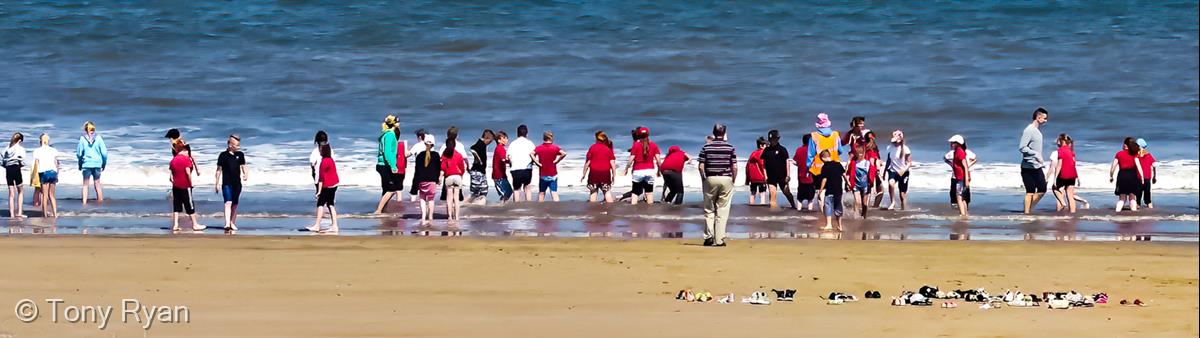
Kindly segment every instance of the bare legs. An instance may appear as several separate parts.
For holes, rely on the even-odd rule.
[[[339,231],[337,214],[335,206],[331,205],[323,207],[318,205],[316,212],[316,219],[315,224],[307,228],[309,231],[314,232],[335,233]],[[322,232],[321,225],[326,207],[328,210],[330,215],[331,223],[330,227]]]
[[[237,218],[237,206],[232,204],[232,202],[224,202],[225,230],[237,230],[236,222]]]
[[[1044,197],[1044,193],[1026,193],[1024,199],[1024,214],[1030,214],[1032,210],[1040,201]]]
[[[101,182],[97,179],[93,179],[89,177],[84,179],[82,186],[82,193],[81,191],[82,199],[82,204],[86,206],[88,202],[89,198],[89,190],[88,188],[89,184],[92,185],[96,192],[96,202],[103,202],[103,191]]]
[[[458,196],[462,188],[453,186],[447,188],[446,194],[451,197],[447,198],[447,215],[449,220],[453,221],[457,221],[459,218],[460,206],[461,202],[458,198],[453,198],[453,196]],[[432,220],[432,214],[430,218]]]
[[[384,192],[379,201],[377,205],[377,209],[375,210],[374,214],[378,215],[383,213],[388,203],[394,198],[398,198],[399,192],[390,191],[392,192]]]
[[[1137,211],[1138,207],[1136,202],[1136,198],[1134,194],[1124,194],[1118,196],[1118,199],[1116,203],[1115,212],[1119,212],[1123,211],[1125,205],[1129,206],[1131,211]]]
[[[48,184],[44,183],[42,185],[42,191],[40,204],[43,212],[43,217],[51,217],[56,218],[58,217],[56,195],[56,184],[52,183]]]
[[[436,203],[436,199],[431,201],[426,201],[423,197],[420,201],[421,213],[421,224],[430,224],[433,219],[433,213],[435,209]]]
[[[10,212],[10,218],[19,218],[23,217],[23,185],[17,185],[15,186],[8,186],[9,190],[8,198],[9,197],[8,205]]]

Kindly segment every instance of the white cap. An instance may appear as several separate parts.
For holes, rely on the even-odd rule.
[[[436,144],[435,136],[432,134],[426,134],[425,136],[424,134],[423,142],[428,145],[432,145]]]
[[[947,141],[951,143],[965,144],[965,141],[962,135],[954,135]]]

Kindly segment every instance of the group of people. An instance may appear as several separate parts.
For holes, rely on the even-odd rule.
[[[448,128],[439,149],[435,134],[419,128],[412,145],[402,137],[399,119],[389,114],[384,120],[377,138],[376,167],[383,188],[375,213],[383,214],[390,203],[402,201],[409,160],[413,160],[410,200],[421,204],[421,222],[432,222],[439,192],[449,220],[459,220],[462,203],[486,203],[490,184],[496,188],[500,201],[533,201],[534,184],[538,192],[537,201],[558,201],[558,166],[569,154],[554,143],[554,132],[544,131],[539,145],[528,138],[528,126],[518,125],[514,140],[506,132],[488,129],[469,147],[459,140],[457,127]],[[824,211],[826,229],[840,229],[844,193],[852,193],[856,213],[864,219],[869,208],[905,209],[913,154],[901,130],[892,131],[888,145],[881,150],[874,132],[866,128],[866,117],[854,116],[845,132],[834,130],[828,114],[819,113],[812,132],[804,135],[793,153],[783,146],[780,130],[771,130],[758,140],[744,167],[750,203],[779,208],[778,194],[782,193],[793,210]],[[622,175],[629,176],[632,189],[617,199],[611,191],[619,169],[614,144],[605,132],[597,131],[586,154],[581,181],[587,185],[590,202],[628,200],[630,204],[663,202],[681,205],[684,193],[683,174],[687,163],[695,162],[703,184],[707,245],[724,245],[724,226],[738,169],[736,151],[728,142],[725,125],[717,124],[695,160],[678,146],[671,146],[665,155],[651,138],[650,128],[638,126],[629,132],[633,140]],[[1078,203],[1088,206],[1087,200],[1075,194],[1079,179],[1073,140],[1068,134],[1059,135],[1048,163],[1043,157],[1041,127],[1048,121],[1049,111],[1038,107],[1020,139],[1021,175],[1025,190],[1024,211],[1029,214],[1049,189],[1055,194],[1058,211],[1076,212]],[[59,152],[51,146],[49,134],[42,134],[31,161],[25,160],[24,134],[15,133],[0,159],[6,170],[11,217],[22,217],[23,167],[32,165],[31,181],[36,190],[34,204],[42,207],[46,217],[57,217],[56,186],[61,165]],[[1144,139],[1126,138],[1110,169],[1110,181],[1116,181],[1117,211],[1140,206],[1153,207],[1149,188],[1157,181],[1155,161]],[[316,222],[306,229],[316,232],[337,232],[336,192],[340,182],[327,132],[317,131],[310,159],[316,202]],[[205,228],[196,221],[191,178],[200,174],[190,146],[177,128],[167,131],[173,157],[169,164],[173,206],[172,229],[177,229],[180,215],[191,217],[193,230]],[[237,210],[243,183],[248,177],[238,135],[228,135],[226,150],[218,154],[215,190],[223,195],[226,230],[237,230]],[[88,203],[89,184],[95,189],[98,202],[104,199],[99,178],[108,164],[107,148],[91,121],[85,123],[75,153],[83,179],[83,204]],[[972,167],[978,162],[962,134],[949,137],[950,151],[943,157],[951,167],[950,202],[962,216],[968,216]],[[655,180],[663,179],[663,193],[655,199]],[[327,212],[332,223],[326,228],[321,224]],[[794,196],[790,189],[794,173],[797,187]],[[886,189],[890,204],[881,208]]]
[[[1043,138],[1040,128],[1049,121],[1049,113],[1046,109],[1039,107],[1032,113],[1032,122],[1023,130],[1019,145],[1019,150],[1022,156],[1021,167],[1021,175],[1026,194],[1024,198],[1024,213],[1029,215],[1049,189],[1056,197],[1056,211],[1069,210],[1072,214],[1077,211],[1077,204],[1082,203],[1086,209],[1090,203],[1076,194],[1076,187],[1080,184],[1073,138],[1065,133],[1058,135],[1056,142],[1056,150],[1051,153],[1049,164],[1043,158]],[[1122,212],[1126,207],[1137,212],[1139,205],[1152,209],[1151,188],[1157,181],[1157,161],[1148,149],[1148,142],[1141,138],[1126,137],[1122,143],[1122,150],[1116,152],[1109,171],[1110,183],[1116,183],[1115,193],[1117,200],[1115,204],[1115,212]],[[1053,178],[1053,182],[1048,182],[1047,177]]]
[[[33,150],[31,159],[26,159],[27,151],[23,146],[25,135],[17,131],[11,136],[9,144],[0,157],[0,162],[5,170],[6,183],[8,188],[8,206],[11,218],[24,218],[24,167],[31,166],[29,184],[34,188],[33,205],[41,208],[44,217],[58,218],[57,201],[57,186],[61,169],[60,152],[51,145],[50,134],[41,133],[38,139],[39,147]],[[78,141],[75,153],[78,167],[83,176],[82,195],[82,204],[87,205],[89,198],[89,184],[95,189],[97,201],[103,201],[103,190],[100,181],[101,174],[106,168],[108,159],[107,148],[102,137],[97,134],[95,124],[89,121],[83,124],[83,132]]]

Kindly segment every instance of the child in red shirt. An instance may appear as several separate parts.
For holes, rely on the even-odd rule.
[[[198,223],[192,198],[192,186],[191,176],[195,165],[191,157],[191,146],[185,144],[180,146],[173,159],[170,161],[169,168],[171,174],[173,214],[172,215],[172,231],[179,231],[179,213],[186,213],[189,217],[191,221],[193,231],[203,231],[207,227]]]

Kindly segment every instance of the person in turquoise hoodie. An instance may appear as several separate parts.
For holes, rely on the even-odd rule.
[[[88,184],[93,185],[96,193],[96,202],[103,202],[103,194],[102,185],[100,181],[101,174],[106,168],[108,158],[107,149],[102,137],[96,134],[96,128],[93,122],[87,121],[83,126],[84,134],[80,137],[76,151],[79,167],[83,177],[82,186],[82,201],[83,205],[87,205],[88,201]]]
[[[398,195],[403,189],[403,174],[398,174],[397,157],[397,135],[399,128],[399,120],[393,115],[388,115],[381,126],[381,133],[378,138],[377,159],[376,171],[381,177],[382,195],[379,201],[374,214],[381,214],[384,212],[388,202]]]

